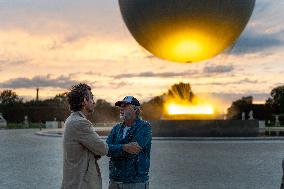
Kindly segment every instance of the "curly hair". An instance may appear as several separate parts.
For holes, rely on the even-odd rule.
[[[83,105],[81,104],[84,102],[84,98],[87,98],[85,99],[89,100],[88,91],[91,91],[91,87],[86,84],[82,83],[78,83],[80,84],[75,85],[70,88],[70,90],[67,95],[68,102],[70,106],[71,111],[79,111],[81,110]]]

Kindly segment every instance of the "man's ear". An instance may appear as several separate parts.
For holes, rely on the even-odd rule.
[[[87,104],[87,100],[85,96],[82,103],[83,106]]]

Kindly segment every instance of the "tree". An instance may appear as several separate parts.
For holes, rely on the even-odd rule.
[[[96,102],[95,109],[94,113],[88,118],[93,122],[99,123],[104,122],[104,123],[109,122],[107,123],[115,122],[119,120],[119,112],[118,108],[113,106],[108,102],[107,101],[102,99],[98,99]]]
[[[252,96],[248,96],[246,97],[242,97],[242,98],[238,100],[233,102],[230,108],[228,108],[228,118],[231,119],[240,119],[241,117],[241,113],[244,112],[246,113],[246,116],[251,109],[252,109],[253,98]]]
[[[191,87],[189,83],[184,83],[180,82],[179,84],[175,84],[171,86],[171,87],[168,91],[167,98],[174,98],[172,99],[187,101],[192,102],[192,101],[194,97],[194,93],[192,91]]]
[[[272,96],[266,100],[266,105],[267,105],[272,108],[273,113],[279,114],[283,114],[284,112],[284,86],[280,86],[273,89],[272,90],[270,94]]]
[[[142,109],[142,116],[144,119],[151,120],[159,120],[161,118],[163,110],[163,95],[159,96],[157,96],[153,98],[147,102],[145,102],[141,105]]]
[[[0,97],[0,103],[4,105],[9,104],[21,103],[23,100],[23,99],[19,97],[16,93],[11,90],[5,90],[1,92]]]
[[[61,102],[67,102],[67,92],[65,92],[63,93],[57,94],[53,99],[53,100]]]
[[[185,83],[181,82],[180,83],[172,85],[168,91],[168,92],[161,95],[153,98],[147,102],[143,103],[142,106],[142,117],[148,120],[158,120],[162,118],[165,113],[164,109],[166,101],[170,101],[194,103],[194,100],[195,96],[193,92],[189,83]]]

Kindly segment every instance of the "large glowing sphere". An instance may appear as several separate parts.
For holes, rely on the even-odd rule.
[[[216,55],[234,43],[244,29],[252,13],[255,4],[255,0],[119,0],[119,4],[122,16],[129,30],[138,43],[147,50],[156,56],[168,60],[178,62],[195,62],[207,59]]]

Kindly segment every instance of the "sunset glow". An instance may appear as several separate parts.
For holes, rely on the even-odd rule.
[[[160,56],[164,58],[169,58],[178,62],[197,61],[211,57],[217,54],[217,53],[223,47],[219,47],[217,41],[213,38],[204,34],[200,31],[186,31],[188,32],[182,31],[175,31],[168,36],[166,39],[158,44],[162,44],[153,51]],[[213,42],[215,46],[210,45]]]
[[[167,105],[167,111],[169,115],[179,115],[183,114],[196,115],[210,115],[214,114],[214,107],[213,109],[212,105],[208,105],[204,104],[197,105],[181,104],[171,103]]]

